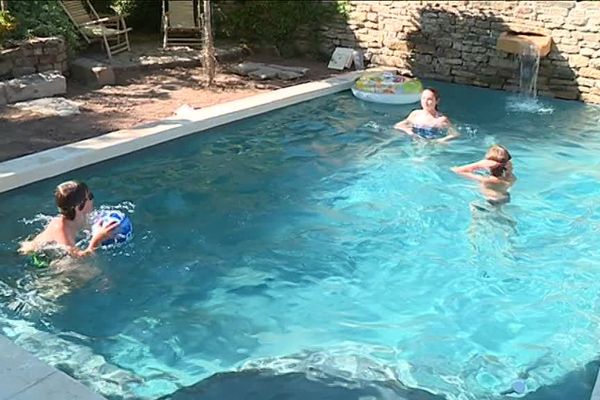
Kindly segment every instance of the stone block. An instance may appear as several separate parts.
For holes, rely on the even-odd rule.
[[[581,48],[581,49],[579,54],[583,56],[588,56],[586,57],[592,56],[597,52],[593,49],[585,47]]]
[[[600,104],[600,95],[588,94],[582,94],[581,96],[582,100],[588,103],[599,104]]]
[[[41,72],[52,71],[54,70],[53,64],[42,64],[37,66],[37,72]]]
[[[576,68],[585,67],[589,65],[589,58],[585,56],[577,54],[569,56],[568,61],[569,59],[569,65]]]
[[[4,61],[0,61],[0,76],[6,76],[11,74],[13,67],[13,62],[12,64],[11,60],[2,60]]]
[[[53,96],[59,94],[66,94],[66,78],[57,71],[49,71],[25,76],[4,82],[5,86],[7,103],[10,103]]]
[[[48,46],[43,48],[43,54],[48,55],[55,55],[59,54],[59,50],[58,47],[48,47]]]
[[[101,87],[107,85],[113,85],[116,83],[116,79],[114,69],[109,65],[91,59],[83,58],[78,58],[71,63],[70,73],[73,78],[82,82],[92,87]]]
[[[13,63],[15,67],[34,67],[35,65],[35,60],[28,57],[19,57],[14,59]]]
[[[37,63],[40,64],[52,64],[56,62],[56,56],[52,55],[42,55],[44,56],[39,56],[37,59]]]
[[[561,53],[570,54],[575,54],[579,53],[580,49],[581,48],[577,45],[568,45],[560,43],[557,43],[556,46],[557,50]]]
[[[579,71],[579,75],[580,77],[596,79],[600,79],[600,70],[598,69],[586,67],[587,68],[581,68]]]
[[[6,85],[4,81],[0,81],[0,106],[7,104],[6,89]]]
[[[36,68],[27,66],[25,67],[14,67],[12,70],[12,74],[14,77],[18,77],[32,74],[36,72]]]

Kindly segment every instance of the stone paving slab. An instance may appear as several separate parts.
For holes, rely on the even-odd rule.
[[[309,70],[309,68],[302,67],[284,66],[273,64],[268,64],[252,62],[244,62],[229,66],[228,70],[239,75],[248,76],[253,79],[260,80],[274,79],[291,80],[303,77]]]
[[[0,400],[88,400],[105,400],[104,398],[62,372],[47,365],[22,349],[5,337],[0,335]]]

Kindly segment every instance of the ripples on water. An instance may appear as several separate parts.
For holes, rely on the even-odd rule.
[[[599,219],[598,108],[545,99],[530,110],[503,93],[440,84],[443,109],[457,124],[464,137],[448,147],[414,143],[390,128],[412,108],[361,103],[345,92],[156,147],[3,195],[0,274],[0,324],[5,334],[24,347],[112,398],[156,398],[221,371],[263,369],[278,374],[299,373],[319,377],[338,377],[340,385],[395,381],[454,399],[494,398],[522,378],[530,391],[552,383],[595,357],[598,337]],[[115,205],[133,216],[136,238],[123,247],[107,250],[80,265],[81,277],[66,276],[66,289],[49,300],[41,295],[47,272],[32,271],[15,253],[17,243],[53,213],[51,194],[55,184],[66,178],[82,178],[93,188],[98,204]],[[450,173],[449,167],[481,158],[491,143],[504,143],[512,152],[517,177],[512,203],[499,209],[486,207],[474,185]],[[34,306],[15,309],[9,305],[18,302]]]

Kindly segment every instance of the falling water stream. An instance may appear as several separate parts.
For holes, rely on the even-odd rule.
[[[520,94],[525,97],[535,99],[536,95],[536,87],[540,56],[538,48],[532,44],[528,46],[523,46],[520,55],[519,53],[520,71],[519,84]]]

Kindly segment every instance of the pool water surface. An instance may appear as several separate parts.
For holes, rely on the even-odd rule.
[[[107,397],[155,399],[223,371],[268,370],[280,375],[297,373],[340,378],[337,384],[393,381],[452,399],[488,399],[508,393],[517,380],[525,383],[526,394],[555,383],[596,359],[600,324],[600,214],[600,108],[573,102],[543,99],[527,109],[519,99],[503,92],[436,83],[442,97],[441,109],[463,133],[460,139],[446,146],[415,142],[390,128],[416,106],[391,106],[360,102],[347,91],[210,130],[2,194],[0,242],[0,327],[4,335],[45,361],[65,371]],[[52,193],[56,183],[73,178],[84,180],[94,191],[96,206],[125,211],[134,223],[134,239],[123,246],[107,250],[60,273],[33,269],[16,252],[19,240],[38,230],[54,211]],[[480,159],[492,143],[501,143],[511,151],[517,179],[510,203],[501,207],[487,206],[475,184],[452,173],[450,167]]]

